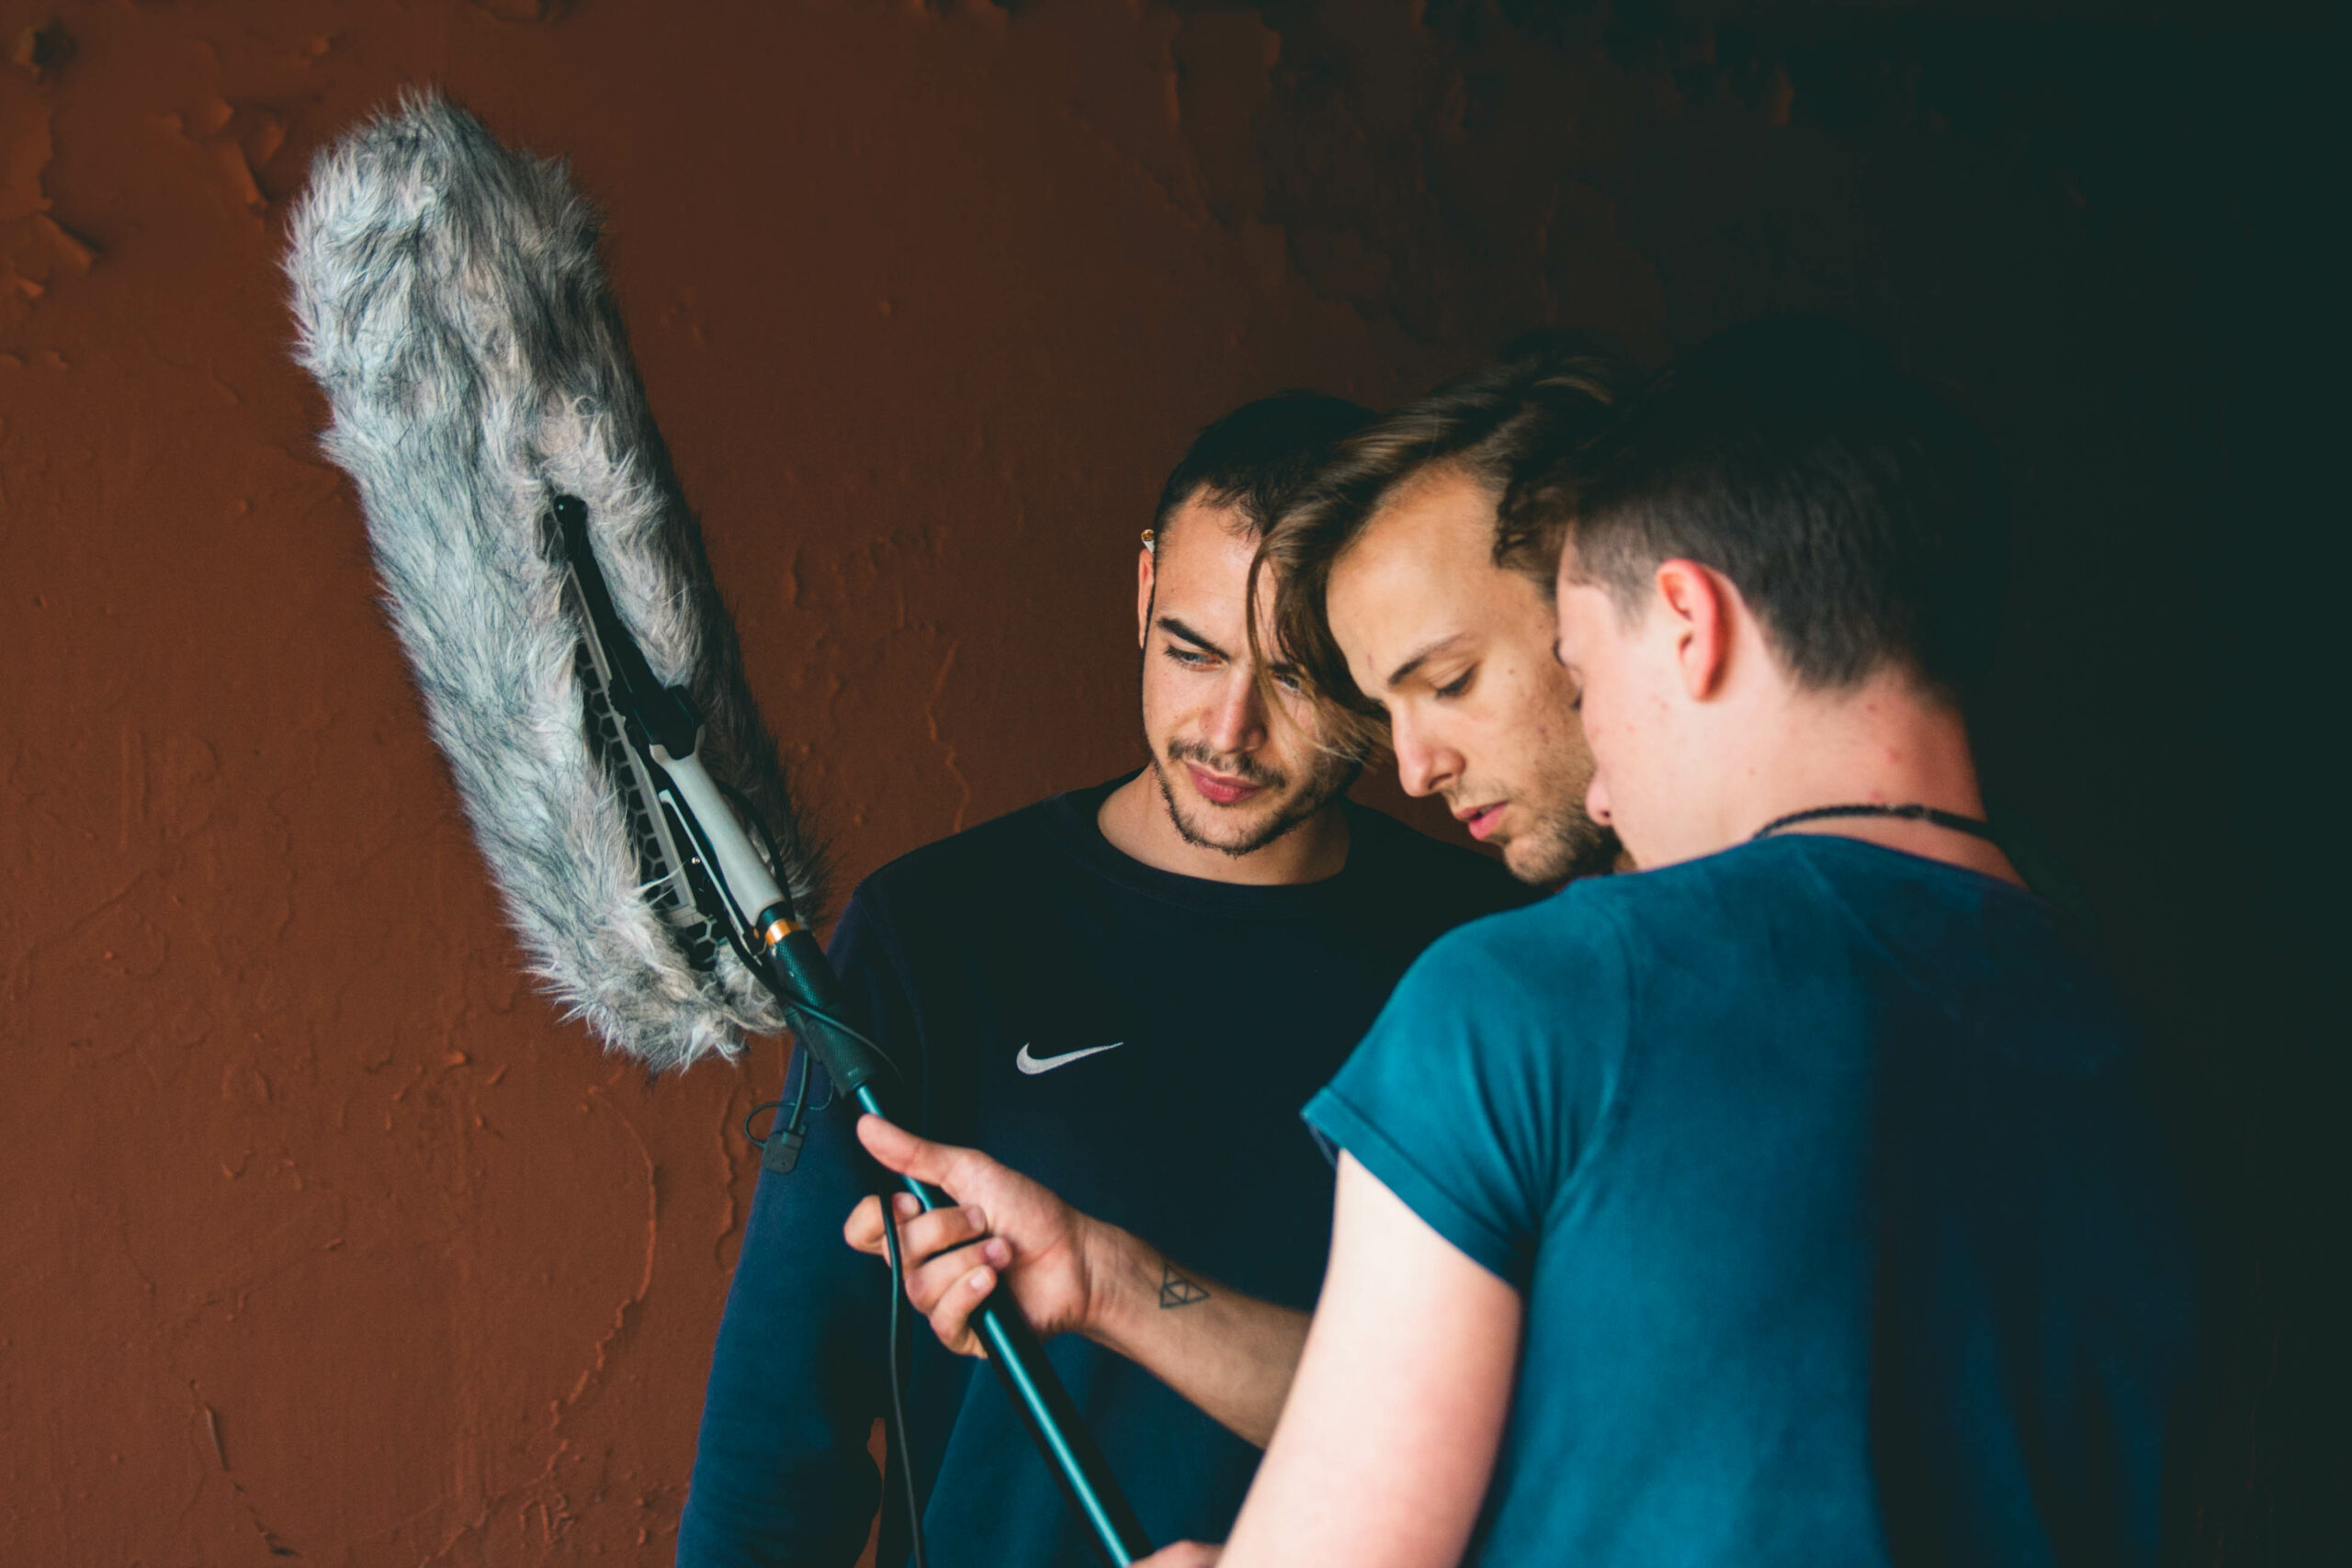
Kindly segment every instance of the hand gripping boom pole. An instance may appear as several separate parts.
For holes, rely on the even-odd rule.
[[[1116,1568],[1123,1568],[1151,1551],[1137,1519],[1005,1284],[1001,1282],[971,1317],[993,1368],[1071,1505],[1087,1526],[1105,1559]],[[819,1010],[838,1019],[844,998],[825,957],[809,931],[793,925],[769,952],[769,959],[784,977],[784,1004],[794,1015],[798,1039],[811,1050],[839,1089],[867,1111],[888,1119],[890,1113],[884,1089],[891,1075],[869,1046],[836,1032],[829,1020],[816,1016]],[[926,1212],[941,1206],[944,1195],[925,1183],[908,1176],[901,1182]]]
[[[852,1004],[812,933],[798,922],[788,898],[719,789],[695,756],[701,719],[685,690],[661,685],[619,619],[596,563],[582,502],[567,495],[555,499],[552,533],[594,672],[629,749],[629,771],[658,804],[665,836],[674,828],[679,850],[695,864],[695,880],[716,905],[788,1016],[797,1037],[841,1091],[868,1112],[889,1119],[897,1073],[852,1017]],[[1071,1505],[1113,1568],[1123,1568],[1151,1551],[1142,1528],[1009,1291],[1002,1282],[971,1316],[994,1370]],[[943,1205],[944,1194],[910,1176],[902,1183],[927,1213]]]

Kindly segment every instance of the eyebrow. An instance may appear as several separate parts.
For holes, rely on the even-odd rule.
[[[1463,633],[1452,633],[1435,639],[1420,647],[1390,672],[1385,681],[1386,689],[1395,689],[1408,678],[1428,660],[1464,638]]]
[[[1194,644],[1202,649],[1221,658],[1230,660],[1232,656],[1221,647],[1175,617],[1163,615],[1157,618],[1158,626],[1169,634]]]

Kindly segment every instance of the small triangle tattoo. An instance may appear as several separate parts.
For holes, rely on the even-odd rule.
[[[1209,1299],[1210,1292],[1179,1273],[1164,1261],[1162,1280],[1159,1288],[1159,1305],[1163,1310],[1184,1307]]]

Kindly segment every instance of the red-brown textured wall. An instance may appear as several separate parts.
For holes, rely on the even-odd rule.
[[[778,1067],[773,1054],[653,1084],[553,1017],[526,984],[378,609],[351,491],[312,449],[321,404],[288,359],[280,220],[315,147],[412,81],[439,81],[507,138],[565,155],[612,214],[607,254],[647,383],[737,615],[759,693],[852,876],[896,852],[1132,762],[1132,547],[1188,430],[1250,393],[1307,378],[1387,397],[1436,371],[1446,356],[1312,294],[1280,260],[1203,212],[1169,111],[1168,22],[1085,4],[1040,25],[852,2],[820,7],[586,5],[552,24],[519,24],[465,3],[63,7],[67,59],[4,79],[11,282],[0,403],[10,658],[6,778],[10,1131],[0,1212],[6,1562],[266,1562],[277,1546],[323,1562],[665,1561],[691,1459],[705,1366],[754,1169],[737,1123]],[[10,6],[6,37],[48,16]]]
[[[2118,276],[2163,310],[2199,286],[2101,231],[2099,171],[2016,138],[2005,99],[1966,124],[1871,62],[1939,61],[1936,39],[1798,30],[1783,53],[1672,17],[1507,25],[1524,6],[1178,8],[1071,0],[1026,6],[502,0],[1,4],[0,418],[0,1562],[25,1564],[667,1562],[691,1459],[703,1372],[754,1173],[738,1121],[777,1075],[774,1051],[653,1084],[556,1019],[526,984],[379,612],[351,491],[312,449],[321,404],[290,363],[277,254],[311,152],[411,82],[439,82],[505,138],[566,156],[611,215],[606,254],[652,399],[738,619],[755,685],[850,878],[914,844],[1133,762],[1131,554],[1160,476],[1195,426],[1248,395],[1306,381],[1383,401],[1419,389],[1516,328],[1553,321],[1603,329],[1651,361],[1720,322],[1770,306],[1840,310],[1961,385],[2027,476],[2025,636],[1995,755],[2113,908],[2124,968],[2177,1021],[2222,1009],[2179,964],[2211,939],[2135,838],[2188,803],[2204,694],[2099,633],[2195,599],[2188,565],[2120,547],[2185,484],[2162,396],[2112,352]],[[2250,1091],[2188,1043],[2183,1071],[2245,1122]]]

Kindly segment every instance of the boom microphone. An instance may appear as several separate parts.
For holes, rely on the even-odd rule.
[[[660,682],[688,685],[703,716],[707,765],[736,782],[779,835],[780,878],[813,915],[822,897],[821,859],[797,816],[745,680],[739,648],[638,378],[595,254],[596,214],[571,187],[562,165],[507,153],[467,114],[427,96],[320,154],[293,221],[288,262],[301,362],[325,389],[334,416],[322,446],[357,484],[388,604],[475,833],[537,972],[555,997],[615,1046],[662,1069],[739,1048],[744,1032],[775,1033],[782,1020],[762,987],[707,930],[674,881],[648,891],[639,851],[650,825],[629,821],[605,740],[584,727],[581,627],[565,604],[564,569],[542,536],[553,493],[581,498],[592,544],[608,564],[612,604]]]
[[[324,449],[356,481],[389,608],[481,849],[539,976],[614,1047],[669,1068],[787,1024],[843,1095],[877,1115],[901,1089],[890,1063],[864,1032],[808,928],[822,888],[820,856],[797,813],[743,674],[740,648],[645,400],[595,254],[596,217],[558,164],[506,151],[464,111],[426,94],[321,152],[294,220],[288,260],[302,362],[326,390],[333,416]],[[1005,1286],[973,1315],[996,1371],[1104,1557],[1118,1568],[1150,1551],[1138,1524]],[[786,1169],[797,1126],[768,1140],[766,1165]],[[911,1179],[905,1186],[930,1209],[943,1195]]]

